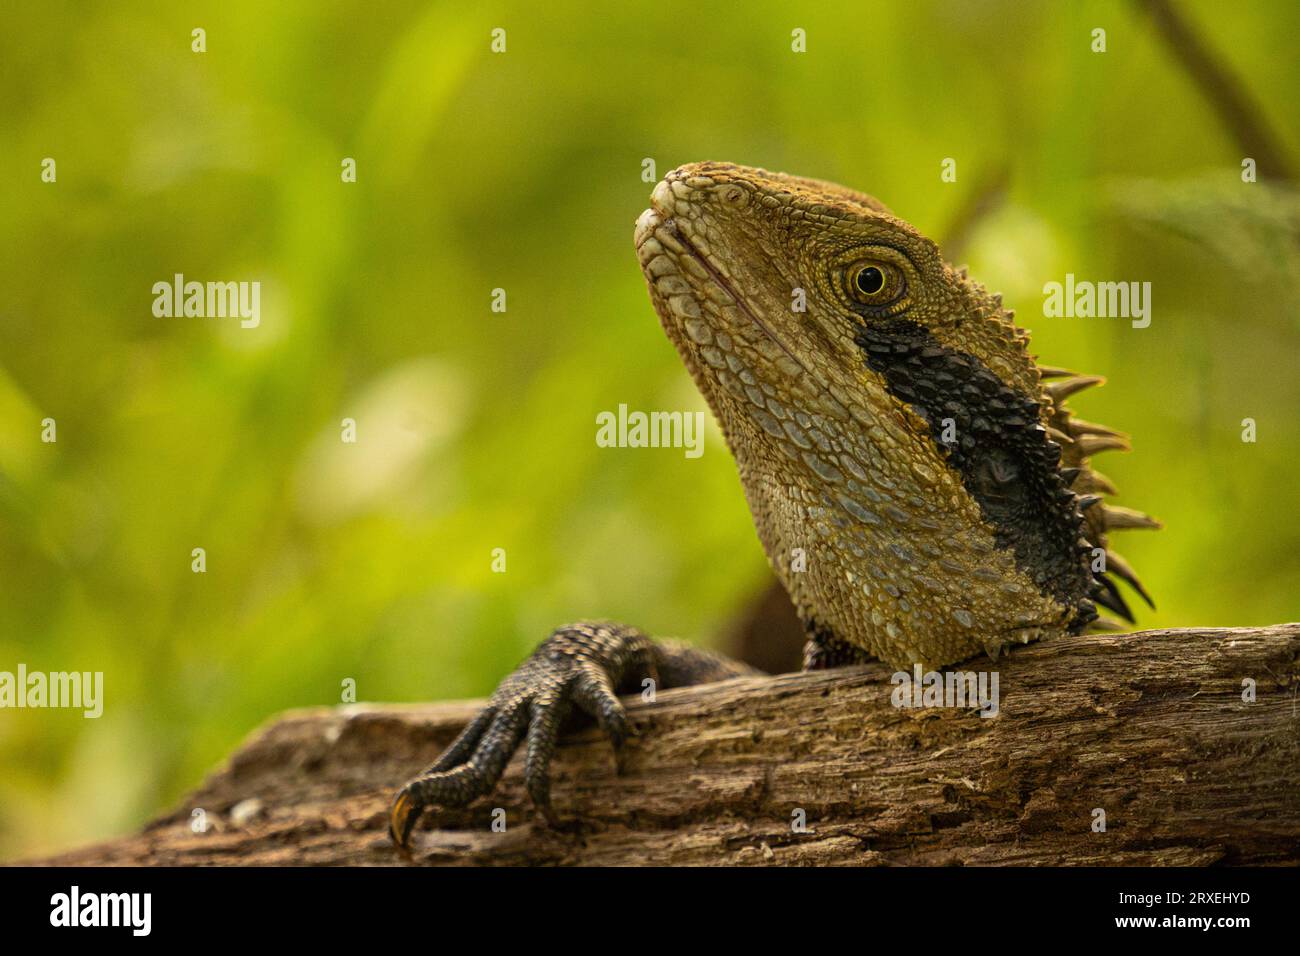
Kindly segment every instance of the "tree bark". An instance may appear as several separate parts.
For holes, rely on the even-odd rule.
[[[641,734],[626,745],[624,773],[617,775],[609,746],[593,727],[566,738],[553,767],[553,802],[560,817],[581,821],[550,829],[531,812],[516,757],[495,793],[465,809],[430,814],[413,836],[412,861],[442,864],[1300,864],[1300,624],[1264,628],[1192,629],[1071,637],[1018,649],[995,663],[977,659],[964,668],[999,672],[1000,715],[988,719],[967,708],[896,709],[889,668],[873,665],[826,672],[740,679],[660,693],[654,703],[628,697],[628,709]],[[467,701],[425,705],[356,705],[291,712],[271,720],[177,809],[135,834],[40,861],[53,864],[392,864],[405,862],[386,836],[387,809],[394,789],[433,760],[480,705]],[[492,830],[493,808],[504,809],[505,832]],[[802,810],[806,832],[792,825]],[[207,832],[195,832],[199,810]],[[1250,681],[1257,697],[1242,700]]]

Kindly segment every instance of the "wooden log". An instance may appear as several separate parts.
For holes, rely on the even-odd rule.
[[[639,734],[627,745],[623,775],[616,774],[610,748],[593,727],[570,736],[558,752],[553,777],[554,804],[561,817],[580,821],[555,831],[531,812],[516,758],[495,794],[466,808],[429,815],[413,836],[413,862],[440,864],[1300,864],[1300,624],[1258,628],[1161,630],[1057,639],[964,667],[999,672],[1000,715],[990,720],[969,709],[894,707],[889,669],[879,664],[828,672],[741,679],[660,693],[655,703],[627,699]],[[134,834],[38,861],[55,864],[393,864],[405,862],[386,836],[387,809],[394,788],[434,759],[481,703],[467,701],[414,706],[357,705],[288,712],[263,727],[177,809]],[[493,808],[504,809],[505,832],[492,830]],[[201,811],[207,832],[195,832],[195,811]],[[806,833],[792,826],[802,812]],[[1093,829],[1104,811],[1105,832]]]

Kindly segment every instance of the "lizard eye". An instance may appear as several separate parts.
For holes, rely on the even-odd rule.
[[[880,292],[885,284],[885,277],[879,269],[873,266],[860,269],[857,273],[854,280],[856,290],[865,296],[871,296]]]
[[[848,293],[853,300],[863,305],[874,306],[888,305],[900,298],[905,290],[905,282],[901,271],[895,266],[886,262],[864,261],[853,264],[847,271]]]

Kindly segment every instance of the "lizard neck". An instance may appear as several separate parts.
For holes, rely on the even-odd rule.
[[[932,459],[890,453],[890,449],[916,447],[915,436],[929,425],[902,403],[894,402],[883,415],[855,402],[841,402],[828,390],[821,393],[782,391],[768,381],[746,391],[744,405],[730,397],[712,401],[737,466],[755,527],[772,568],[788,591],[803,622],[896,666],[937,666],[998,648],[1011,640],[1026,640],[1062,623],[1064,608],[1037,588],[981,519],[976,505],[936,450]],[[968,574],[997,586],[997,605],[972,599]]]

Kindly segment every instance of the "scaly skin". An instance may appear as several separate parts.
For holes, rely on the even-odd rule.
[[[659,689],[710,682],[759,671],[715,653],[670,641],[653,642],[636,628],[610,622],[590,621],[563,626],[551,634],[526,661],[500,684],[486,706],[427,771],[407,784],[396,796],[390,814],[390,836],[404,848],[422,810],[429,805],[460,806],[492,790],[514,751],[525,738],[525,781],[531,800],[547,821],[556,824],[549,797],[549,767],[558,737],[575,705],[607,733],[617,754],[629,731],[626,713],[616,694],[637,691],[648,677]]]
[[[719,423],[734,458],[761,543],[810,634],[804,667],[818,669],[877,657],[894,666],[936,668],[985,652],[1097,624],[1096,603],[1132,619],[1108,571],[1146,594],[1128,566],[1106,547],[1108,528],[1159,526],[1144,514],[1100,503],[1112,485],[1089,466],[1091,453],[1128,445],[1119,433],[1073,418],[1063,400],[1099,380],[1036,365],[1002,300],[944,262],[936,245],[873,198],[833,184],[720,162],[679,167],[659,183],[635,228],[636,249],[660,321]],[[520,740],[527,738],[525,776],[532,799],[550,820],[548,764],[571,704],[597,719],[618,745],[627,726],[614,692],[649,676],[667,687],[744,672],[744,666],[680,646],[656,644],[631,627],[581,623],[557,631],[497,690],[488,707],[433,766],[399,793],[391,815],[394,840],[404,845],[422,808],[462,804],[491,789]]]

